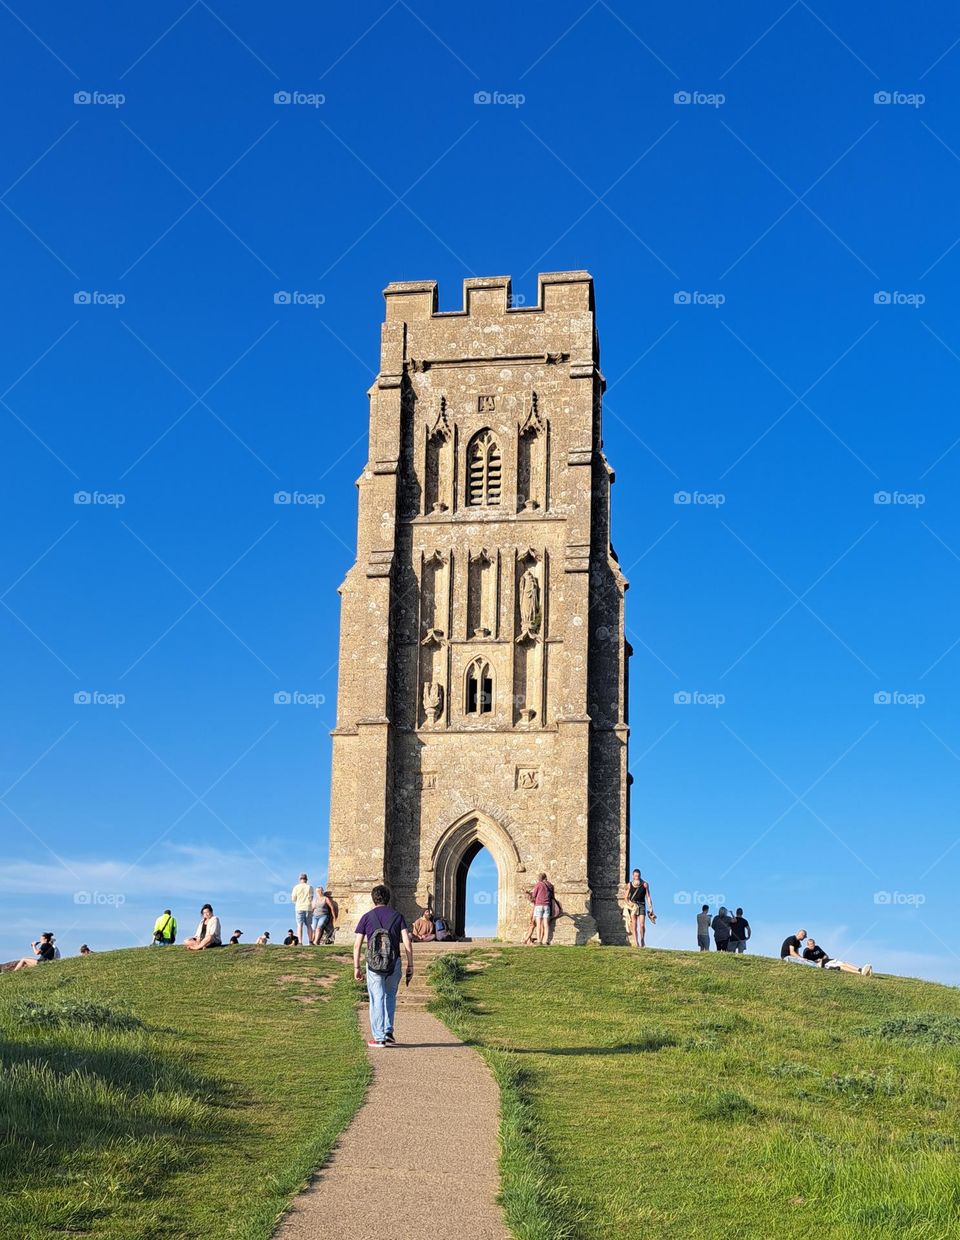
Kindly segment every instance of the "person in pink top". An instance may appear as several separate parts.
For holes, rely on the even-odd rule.
[[[550,915],[554,896],[554,887],[548,880],[546,873],[538,874],[538,879],[530,895],[533,910],[534,924],[537,944],[546,944],[548,939]]]

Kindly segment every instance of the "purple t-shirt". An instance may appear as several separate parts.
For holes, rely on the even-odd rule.
[[[409,929],[403,916],[389,906],[376,906],[361,917],[356,927],[356,933],[364,935],[368,942],[377,929],[388,929],[395,950],[399,956],[401,945],[401,932]]]

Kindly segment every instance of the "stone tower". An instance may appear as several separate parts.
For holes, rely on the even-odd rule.
[[[392,283],[386,289],[379,375],[370,392],[369,457],[359,482],[357,557],[342,586],[338,705],[333,741],[329,882],[348,928],[369,905],[371,885],[386,880],[405,914],[429,904],[463,930],[467,868],[481,847],[487,847],[498,865],[498,936],[522,938],[531,909],[524,893],[545,869],[567,916],[557,920],[555,941],[623,943],[626,937],[618,897],[628,861],[627,657],[624,633],[624,579],[610,543],[611,469],[602,452],[599,355],[591,275],[576,271],[540,275],[537,306],[512,306],[508,277],[466,279],[463,310],[438,313],[436,282]]]

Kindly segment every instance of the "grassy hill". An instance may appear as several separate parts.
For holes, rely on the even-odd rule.
[[[620,1234],[670,1240],[807,1240],[942,1240],[960,1235],[960,991],[917,981],[835,975],[757,958],[614,949],[489,947],[464,957],[445,954],[434,967],[439,1013],[487,1056],[502,1086],[503,1197],[508,1219],[520,1240],[603,1240]],[[326,1154],[362,1099],[369,1067],[356,1019],[356,992],[343,951],[245,947],[195,955],[174,949],[115,952],[0,977],[0,1236],[31,1240],[82,1234],[116,1240],[268,1240],[277,1213]]]
[[[791,1240],[816,1236],[818,1240],[942,1240],[960,1235],[960,991],[914,980],[840,975],[759,958],[697,953],[551,947],[481,951],[467,961],[446,955],[434,967],[441,1016],[484,1052],[500,1081],[504,1102],[501,1167],[507,1217],[522,1240],[600,1240],[621,1235],[673,1240]]]
[[[355,1015],[356,990],[342,951],[241,947],[197,954],[173,948],[106,953],[0,976],[0,1236],[25,1240],[80,1235],[120,1240],[265,1239],[278,1212],[326,1153],[361,1101],[369,1068]]]

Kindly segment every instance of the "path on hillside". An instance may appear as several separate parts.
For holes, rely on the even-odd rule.
[[[511,1240],[495,1198],[499,1188],[498,1161],[499,1090],[481,1058],[425,1009],[432,992],[425,978],[426,965],[442,950],[470,948],[476,944],[440,945],[415,945],[415,976],[408,991],[402,984],[395,1023],[399,1046],[369,1051],[374,1075],[364,1103],[340,1139],[327,1163],[294,1202],[275,1234],[276,1240],[405,1240],[434,1235],[459,1240]],[[360,1010],[362,1033],[368,1037],[366,1004]]]

